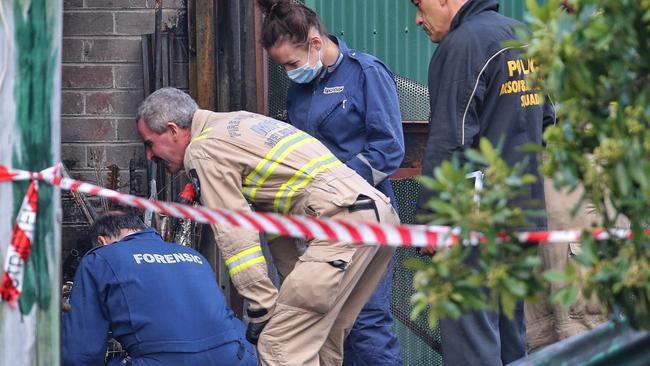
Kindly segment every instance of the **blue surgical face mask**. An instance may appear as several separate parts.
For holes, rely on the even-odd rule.
[[[311,48],[311,42],[309,46],[307,63],[301,67],[287,72],[287,76],[294,82],[302,84],[308,83],[315,79],[320,73],[323,67],[320,50],[318,56],[318,61],[314,67],[312,68],[309,64]]]

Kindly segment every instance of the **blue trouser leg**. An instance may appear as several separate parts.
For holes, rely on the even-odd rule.
[[[361,311],[344,345],[344,360],[343,365],[348,366],[389,366],[402,365],[399,341],[392,330],[393,320],[390,310],[391,293],[394,268],[394,258],[390,263],[385,275],[372,296]]]

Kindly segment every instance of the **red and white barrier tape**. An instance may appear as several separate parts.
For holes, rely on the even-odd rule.
[[[34,235],[37,212],[38,190],[38,182],[33,180],[30,185],[23,201],[19,212],[17,216],[11,243],[8,248],[5,260],[2,282],[0,286],[0,298],[14,308],[22,292],[25,269],[27,260],[31,252]]]
[[[125,205],[162,213],[169,216],[191,220],[195,222],[237,227],[269,234],[309,239],[344,241],[360,244],[411,247],[447,247],[457,242],[459,238],[458,230],[442,226],[406,225],[394,225],[310,217],[258,212],[243,212],[221,209],[211,209],[146,199],[122,193],[73,179],[57,176],[53,168],[37,173],[9,169],[0,165],[0,182],[31,179],[38,179],[67,190],[76,191],[109,199]],[[578,229],[570,231],[538,231],[517,233],[516,237],[523,243],[531,243],[544,242],[553,243],[579,241],[582,234]],[[600,240],[611,237],[628,238],[633,234],[628,230],[617,230],[613,231],[593,230],[591,235]],[[476,234],[476,242],[480,242],[480,236]]]

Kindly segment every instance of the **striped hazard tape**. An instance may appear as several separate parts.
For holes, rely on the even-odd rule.
[[[153,200],[122,193],[85,182],[59,176],[53,168],[37,173],[10,169],[0,164],[0,182],[35,179],[49,183],[62,189],[79,192],[108,199],[125,205],[162,213],[166,215],[202,223],[232,226],[274,235],[278,235],[309,239],[317,239],[335,241],[345,241],[358,244],[406,247],[425,247],[442,248],[455,244],[459,239],[459,230],[444,226],[400,225],[338,220],[327,218],[259,212],[244,212],[222,209],[193,206]],[[568,231],[537,231],[516,233],[515,237],[522,243],[536,243],[540,242],[555,243],[579,241],[583,232],[579,229]],[[607,231],[595,228],[591,233],[598,240],[613,238],[630,238],[633,233],[629,230],[619,230]],[[477,233],[473,237],[473,242],[482,242],[481,235]],[[650,234],[650,229],[645,232]]]

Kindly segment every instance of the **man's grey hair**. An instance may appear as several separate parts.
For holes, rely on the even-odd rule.
[[[157,133],[164,133],[167,123],[172,122],[183,128],[190,128],[194,114],[199,108],[196,102],[186,93],[178,89],[170,87],[166,87],[158,90],[147,97],[138,108],[136,119],[138,122],[142,117],[146,125],[153,131]]]

